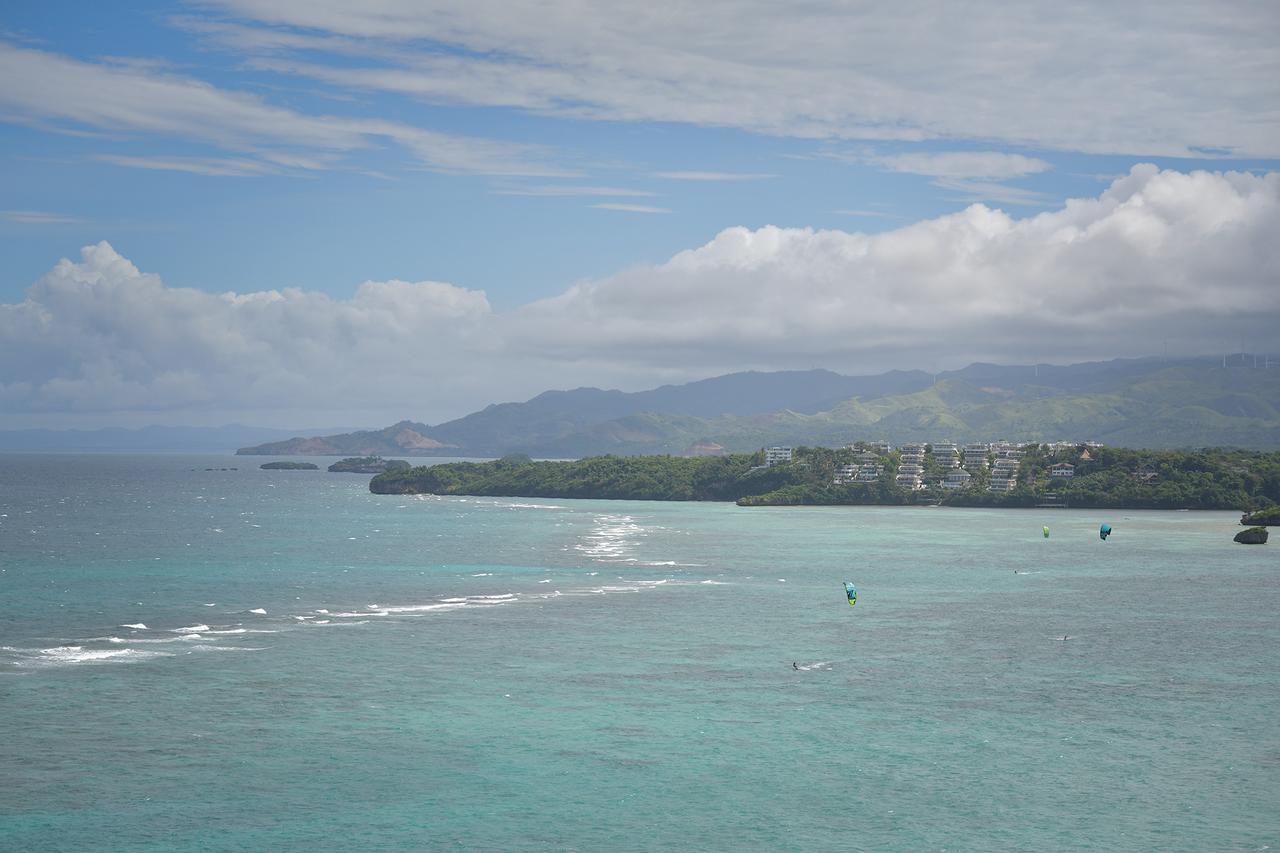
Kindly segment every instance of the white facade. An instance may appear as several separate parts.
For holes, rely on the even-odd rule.
[[[1011,491],[1016,487],[1017,481],[1016,476],[1001,477],[992,476],[987,490],[994,492],[1006,492]]]
[[[859,470],[856,479],[861,482],[873,482],[878,480],[883,473],[884,469],[884,465],[877,463],[870,463],[868,464],[863,464]]]
[[[909,490],[918,490],[924,487],[918,474],[900,473],[895,476],[895,481],[899,487]]]
[[[766,467],[781,463],[788,463],[792,461],[792,447],[785,447],[776,446],[765,449],[765,463]]]
[[[964,453],[964,467],[972,469],[975,468],[987,468],[988,446],[981,444],[971,444],[965,446]]]

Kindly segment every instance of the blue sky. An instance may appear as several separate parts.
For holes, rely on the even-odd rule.
[[[1146,354],[1171,335],[1185,351],[1215,351],[1222,339],[1252,338],[1261,349],[1277,304],[1275,255],[1258,236],[1273,228],[1280,139],[1280,14],[1273,4],[1022,4],[1011,9],[958,9],[950,4],[702,4],[449,3],[210,0],[181,4],[8,3],[0,11],[0,344],[10,363],[0,374],[1,426],[242,420],[280,425],[354,421],[307,389],[333,382],[332,370],[267,335],[249,308],[288,291],[275,322],[323,336],[337,328],[375,328],[358,290],[363,283],[436,283],[397,289],[395,315],[445,330],[441,351],[398,350],[424,367],[407,372],[390,352],[345,351],[356,411],[439,420],[493,402],[586,383],[635,389],[738,369],[822,366],[854,373],[896,367],[956,367],[970,360],[1050,361]],[[198,313],[207,327],[223,303],[200,303],[195,293],[257,295],[214,322],[222,338],[178,357],[148,336]],[[1147,312],[1142,334],[1103,318],[1084,328],[1057,299],[1077,286]],[[378,374],[440,390],[430,402],[372,395],[357,377]],[[1205,311],[1192,295],[1220,288],[1220,302],[1263,301],[1267,312]],[[1027,331],[997,346],[990,331],[1023,320]],[[1063,258],[1065,227],[1093,242]],[[1170,267],[1176,250],[1194,252],[1201,271]],[[95,346],[68,353],[65,339],[89,335]],[[132,311],[146,281],[160,288]],[[477,325],[460,333],[459,304]],[[316,353],[342,344],[316,338]],[[939,312],[922,321],[921,300]]]

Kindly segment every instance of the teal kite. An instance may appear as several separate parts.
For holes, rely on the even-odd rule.
[[[849,605],[856,605],[857,601],[857,593],[855,585],[849,582],[845,582],[844,585]]]
[[[1105,541],[1112,531],[1111,525],[1103,523],[1100,527],[1099,536],[1100,534],[1100,539]]]

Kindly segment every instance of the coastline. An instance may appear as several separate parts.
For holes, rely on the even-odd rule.
[[[925,454],[922,477],[905,488],[894,474],[904,453],[882,453],[873,479],[851,481],[846,477],[856,456],[867,457],[869,452],[852,449],[798,448],[784,464],[768,464],[764,452],[711,457],[601,456],[566,462],[536,462],[525,457],[508,457],[484,463],[462,462],[421,467],[378,475],[369,482],[372,494],[423,494],[519,498],[723,502],[746,506],[932,506],[1005,509],[1190,510],[1248,512],[1280,504],[1280,453],[1212,450],[1181,452],[1101,448],[1069,454],[1078,464],[1064,466],[1062,456],[1031,445],[1003,470],[975,467],[972,475],[955,465],[941,465]],[[959,470],[971,484],[962,490],[943,487],[944,476]],[[1073,477],[1050,476],[1066,467],[1073,468]]]

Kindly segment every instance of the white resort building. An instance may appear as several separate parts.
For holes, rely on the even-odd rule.
[[[985,469],[987,466],[989,449],[987,445],[983,444],[967,444],[964,449],[964,467],[968,469]]]
[[[765,465],[768,467],[782,463],[788,463],[792,461],[792,447],[775,446],[765,449]]]

